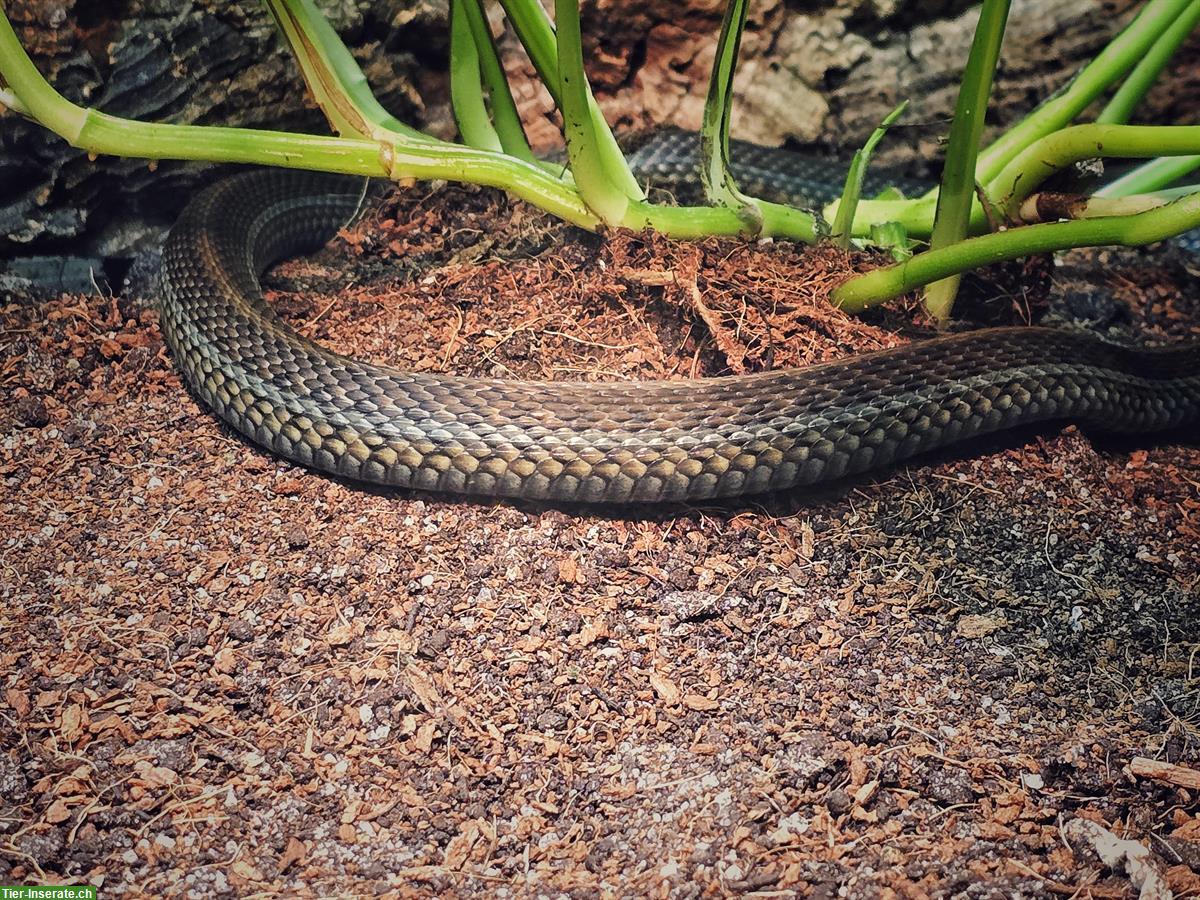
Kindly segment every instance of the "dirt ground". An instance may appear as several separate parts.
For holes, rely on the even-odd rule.
[[[0,883],[91,881],[106,895],[478,894],[492,896],[1135,897],[1158,877],[1180,896],[1200,892],[1200,791],[1133,774],[1135,756],[1200,768],[1200,447],[1180,436],[1138,444],[1097,439],[1067,425],[1023,432],[821,490],[696,507],[566,508],[370,490],[306,472],[254,449],[228,432],[182,388],[149,309],[134,297],[11,297],[0,307],[0,724]],[[673,244],[639,235],[584,236],[488,190],[404,193],[314,260],[284,265],[272,282],[276,306],[304,331],[347,352],[422,370],[557,379],[661,378],[778,368],[893,345],[923,332],[908,306],[851,320],[826,305],[830,287],[871,259],[777,244]],[[963,305],[964,325],[1033,319],[1164,341],[1200,336],[1200,270],[1167,249],[1034,263],[974,285],[993,302]],[[1087,822],[1134,842],[1133,857],[1099,856]],[[1074,284],[1080,271],[1100,272],[1097,291]]]

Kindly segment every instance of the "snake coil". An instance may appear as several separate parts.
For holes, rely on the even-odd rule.
[[[1042,420],[1072,419],[1114,432],[1145,432],[1200,423],[1200,345],[1140,350],[1118,347],[1087,335],[1042,328],[1002,328],[944,337],[802,369],[689,381],[606,384],[503,381],[401,371],[336,354],[294,332],[263,300],[259,278],[270,264],[320,247],[351,217],[361,197],[361,179],[279,170],[255,170],[219,182],[195,197],[171,232],[163,253],[160,308],[163,334],[189,387],[227,423],[258,445],[301,465],[367,482],[465,494],[590,502],[679,501],[747,494],[825,481],[879,467],[968,438]]]

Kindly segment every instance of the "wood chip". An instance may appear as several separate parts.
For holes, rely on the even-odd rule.
[[[1129,764],[1129,770],[1134,776],[1149,778],[1193,790],[1200,790],[1200,770],[1192,769],[1143,757],[1134,757]]]
[[[1008,619],[1002,614],[995,614],[991,615],[966,615],[961,617],[956,624],[956,632],[962,637],[969,639],[976,639],[985,637],[1008,626]]]
[[[64,800],[58,799],[48,807],[44,816],[45,821],[51,824],[57,824],[65,821],[70,817],[70,812],[68,807]]]
[[[15,689],[10,688],[5,691],[5,698],[7,703],[16,713],[18,717],[23,718],[28,715],[31,708],[31,705],[27,695],[23,692]]]
[[[679,703],[681,698],[681,693],[677,686],[667,677],[657,670],[652,670],[649,677],[651,685],[662,701],[669,706],[673,706]]]
[[[88,720],[85,712],[79,704],[70,704],[62,712],[61,731],[63,738],[70,743],[74,743],[79,740],[88,724]]]
[[[279,858],[277,865],[280,872],[285,871],[293,865],[303,860],[308,852],[305,843],[294,836],[291,836],[284,851]]]
[[[351,624],[343,624],[330,628],[325,637],[326,641],[332,646],[343,646],[352,642],[357,635],[356,627]]]

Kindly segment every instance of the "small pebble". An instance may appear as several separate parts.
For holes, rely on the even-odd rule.
[[[13,407],[17,420],[28,427],[42,428],[49,423],[49,413],[43,401],[39,398],[26,396],[16,400]]]
[[[831,792],[826,799],[826,805],[830,812],[836,815],[840,815],[848,811],[852,805],[852,800],[848,793],[841,789],[838,789]]]

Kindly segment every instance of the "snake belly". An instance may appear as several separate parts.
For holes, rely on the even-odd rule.
[[[404,371],[336,354],[292,330],[264,302],[258,278],[273,262],[317,249],[353,216],[361,198],[362,179],[265,168],[238,174],[197,194],[170,233],[163,254],[160,302],[161,329],[187,384],[223,420],[257,445],[303,466],[364,482],[474,495],[610,503],[699,500],[811,485],[883,466],[975,436],[1044,420],[1069,419],[1114,432],[1139,433],[1200,423],[1200,344],[1140,351],[1111,345],[1089,335],[1040,328],[999,328],[949,336],[800,369],[696,380],[606,384],[493,380]]]

